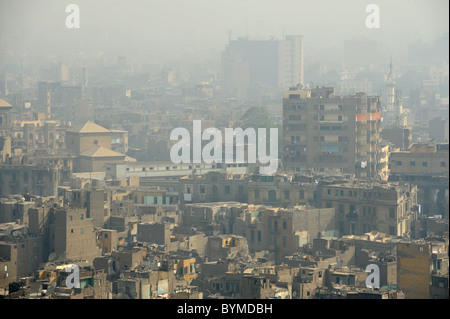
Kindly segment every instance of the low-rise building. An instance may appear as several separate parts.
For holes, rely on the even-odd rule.
[[[415,236],[415,222],[418,217],[417,194],[417,186],[408,183],[392,182],[380,182],[356,180],[343,183],[320,183],[318,194],[318,206],[323,208],[327,207],[335,209],[337,228],[340,236],[347,235],[361,235],[374,230],[391,235],[398,236]]]

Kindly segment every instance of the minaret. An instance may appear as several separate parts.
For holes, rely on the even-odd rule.
[[[47,100],[46,105],[47,111],[46,113],[47,119],[51,119],[51,92],[49,89],[47,92]]]
[[[397,92],[396,90],[395,108],[396,112],[396,126],[402,128],[403,128],[407,126],[407,119],[403,111],[402,100],[402,92],[398,90]]]
[[[82,87],[84,88],[88,87],[88,72],[86,67],[83,67],[82,70]]]
[[[388,122],[392,123],[394,121],[396,113],[395,106],[395,82],[393,74],[392,61],[392,57],[391,57],[389,73],[386,76],[386,85],[387,89],[386,100],[386,109],[385,109]]]

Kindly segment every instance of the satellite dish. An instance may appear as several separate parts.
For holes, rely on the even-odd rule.
[[[34,282],[30,284],[30,293],[36,293],[40,291],[42,287],[41,283],[38,281],[36,282]]]
[[[122,279],[124,278],[124,273],[120,273],[119,277]]]
[[[54,281],[49,288],[48,286],[48,288],[46,294],[46,296],[50,295],[54,292],[56,287],[56,283]]]
[[[53,262],[51,261],[55,260],[56,256],[55,252],[53,252],[49,255],[48,260],[49,262]]]

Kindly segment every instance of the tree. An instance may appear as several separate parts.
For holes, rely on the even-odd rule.
[[[255,129],[260,128],[264,128],[269,129],[267,128],[273,127],[271,122],[270,115],[266,108],[261,106],[252,106],[245,112],[241,120],[241,125],[243,129],[249,128],[250,127]]]

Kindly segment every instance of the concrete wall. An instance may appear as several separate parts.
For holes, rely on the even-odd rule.
[[[410,243],[397,243],[397,284],[398,290],[402,290],[406,299],[429,299],[429,288],[431,279],[430,278],[432,266],[431,261],[431,245],[427,243],[422,244]]]

